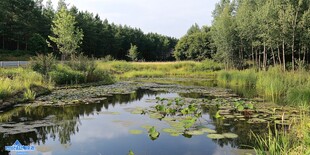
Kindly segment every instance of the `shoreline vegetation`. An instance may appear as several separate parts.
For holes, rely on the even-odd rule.
[[[310,75],[306,70],[290,71],[283,72],[280,67],[273,67],[266,71],[258,71],[254,69],[238,70],[224,70],[222,65],[212,60],[205,60],[201,62],[188,61],[172,62],[137,62],[115,61],[103,61],[95,60],[79,55],[66,62],[56,61],[53,55],[40,55],[32,59],[31,63],[26,68],[4,68],[0,69],[0,75],[1,79],[0,83],[0,96],[2,104],[12,102],[12,97],[17,102],[33,101],[37,96],[48,93],[57,88],[63,89],[76,86],[85,86],[99,83],[100,85],[113,83],[117,81],[132,80],[139,78],[163,78],[167,77],[172,78],[207,78],[216,79],[217,83],[220,87],[242,87],[240,88],[250,87],[256,89],[257,95],[265,100],[286,106],[300,107],[301,119],[290,122],[292,128],[288,130],[280,129],[275,133],[271,132],[261,137],[253,134],[254,140],[258,141],[259,147],[255,148],[258,154],[264,154],[262,150],[271,149],[276,149],[276,153],[287,151],[291,153],[302,154],[309,150],[310,135],[309,131],[310,127],[309,120],[310,82]],[[294,137],[297,133],[298,138]],[[277,147],[271,146],[276,144]]]
[[[31,94],[34,95],[33,89],[40,87],[50,91],[55,87],[68,87],[83,84],[87,86],[87,83],[98,84],[111,84],[117,81],[128,80],[138,78],[208,78],[215,79],[220,87],[248,87],[256,90],[256,95],[264,99],[281,105],[300,106],[309,106],[310,98],[310,73],[305,70],[287,71],[283,71],[280,66],[272,67],[265,71],[258,71],[254,68],[243,70],[224,70],[224,65],[208,59],[200,62],[190,61],[162,62],[137,62],[115,61],[104,61],[91,59],[81,54],[65,62],[57,61],[53,55],[39,55],[33,58],[27,67],[13,68],[0,68],[0,76],[1,80],[0,89],[0,97],[2,100],[13,96],[17,94],[23,94],[25,99],[32,99]]]

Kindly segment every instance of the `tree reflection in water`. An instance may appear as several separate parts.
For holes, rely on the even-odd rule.
[[[130,94],[120,95],[114,95],[105,100],[100,103],[94,104],[85,104],[51,107],[53,106],[23,107],[18,107],[10,110],[6,112],[0,114],[0,126],[3,124],[24,122],[25,125],[30,124],[37,120],[45,120],[54,124],[50,126],[40,127],[34,128],[37,130],[32,132],[12,134],[8,133],[3,133],[0,129],[0,135],[1,139],[0,144],[0,154],[9,154],[2,146],[8,146],[13,144],[15,140],[19,140],[22,144],[26,145],[33,144],[44,144],[50,137],[54,140],[58,139],[61,144],[70,144],[71,140],[71,136],[79,132],[79,127],[81,124],[80,116],[86,116],[95,115],[96,113],[101,111],[103,107],[107,110],[111,106],[113,107],[118,104],[127,104],[132,101],[141,100],[144,95],[154,95],[159,94],[152,91],[139,89],[135,92]]]

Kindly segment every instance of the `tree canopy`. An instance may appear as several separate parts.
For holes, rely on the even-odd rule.
[[[154,33],[144,33],[141,29],[132,27],[125,25],[118,25],[110,22],[106,19],[102,19],[96,14],[91,13],[87,11],[80,11],[75,6],[69,7],[64,0],[60,0],[56,10],[52,9],[54,8],[51,0],[47,0],[46,4],[42,4],[42,0],[0,0],[0,48],[3,50],[28,50],[38,52],[46,52],[45,45],[39,46],[43,49],[30,49],[29,44],[33,44],[34,36],[37,40],[39,35],[45,40],[50,42],[51,47],[46,50],[49,52],[57,52],[61,54],[65,51],[70,53],[76,50],[79,45],[78,51],[80,51],[89,56],[92,56],[100,58],[109,55],[117,59],[126,60],[128,59],[127,55],[132,43],[137,46],[141,57],[147,61],[160,61],[173,60],[172,52],[178,40],[178,39]],[[58,37],[52,31],[56,26],[55,24],[56,18],[59,18],[61,14],[64,15],[63,7],[66,11],[66,15],[70,15],[70,20],[75,18],[74,27],[75,27],[74,34],[76,35],[79,29],[83,34],[83,39],[80,44],[74,44],[68,45],[68,49],[64,50],[65,47],[59,45],[55,39],[52,39]],[[71,34],[71,39],[78,43],[77,38],[74,38]],[[73,22],[63,23],[64,24],[68,24]],[[58,20],[58,25],[60,24],[60,20]],[[69,45],[72,49],[69,50]],[[47,36],[53,36],[51,38]]]
[[[62,54],[63,55],[63,59],[66,59],[66,56],[71,55],[76,53],[76,51],[79,47],[83,38],[83,32],[79,29],[75,27],[76,22],[74,16],[70,14],[70,12],[63,6],[57,13],[54,18],[52,27],[51,28],[53,35],[49,36],[49,39],[55,43]]]
[[[210,30],[209,27],[204,26],[206,27],[201,28],[197,25],[199,24],[194,24],[193,26],[189,28],[186,35],[181,38],[175,47],[174,56],[177,60],[202,60],[207,58],[211,58],[212,54],[213,54],[214,50],[212,47],[212,43]]]

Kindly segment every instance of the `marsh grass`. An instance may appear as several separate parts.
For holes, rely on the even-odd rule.
[[[217,78],[218,82],[222,85],[237,86],[244,87],[249,86],[255,88],[257,92],[257,94],[265,99],[276,103],[294,105],[298,106],[299,105],[310,105],[310,73],[303,70],[292,72],[284,72],[278,67],[274,67],[266,71],[262,71],[258,72],[253,69],[251,69],[240,71],[232,70],[228,71],[224,70],[217,72]]]
[[[52,84],[44,81],[42,75],[31,70],[26,68],[11,68],[9,69],[0,69],[0,98],[4,99],[5,98],[11,97],[18,93],[23,93],[21,94],[27,93],[28,98],[31,93],[26,92],[30,90],[31,86],[40,86],[48,88],[52,88]]]
[[[252,132],[251,134],[252,134],[255,140],[258,144],[258,146],[256,147],[254,147],[254,149],[257,155],[282,155],[289,154],[294,145],[290,139],[290,137],[287,132],[277,131],[279,130],[275,129],[274,134],[271,130],[269,126],[269,130],[267,134],[263,135],[257,135]]]
[[[114,61],[107,62],[99,61],[97,63],[99,69],[108,70],[112,74],[116,76],[120,79],[127,79],[141,77],[149,78],[160,77],[171,77],[169,76],[176,77],[203,77],[207,76],[214,75],[214,71],[219,70],[223,68],[221,64],[213,61],[214,60],[206,60],[201,62],[188,61],[174,62],[136,62]]]
[[[300,107],[300,119],[293,119],[289,122],[293,125],[286,129],[283,125],[280,129],[275,125],[272,131],[272,126],[268,125],[268,133],[264,135],[258,135],[251,132],[251,134],[258,145],[254,148],[257,155],[306,155],[310,154],[310,126],[309,121],[310,123],[309,112],[309,107]]]

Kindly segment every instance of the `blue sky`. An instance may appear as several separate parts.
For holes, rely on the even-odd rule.
[[[220,0],[67,0],[65,1],[71,5],[75,5],[80,10],[87,10],[94,13],[94,14],[98,13],[102,19],[108,19],[109,22],[113,22],[116,24],[125,24],[134,27],[141,28],[145,32],[155,32],[166,35],[178,38],[182,37],[186,32],[189,27],[195,23],[199,24],[200,26],[205,25],[211,25],[212,19],[212,14],[215,4]],[[57,5],[58,0],[52,0],[54,6],[58,6]]]

